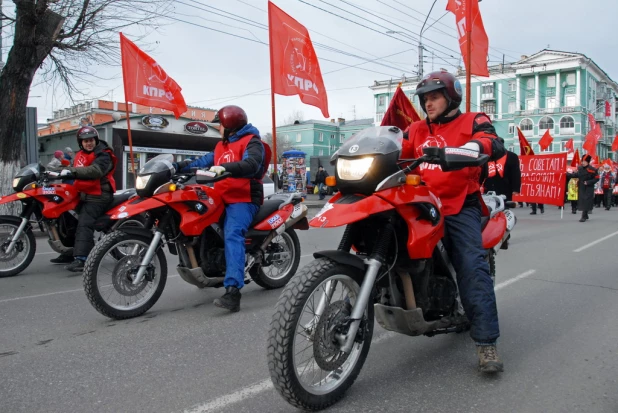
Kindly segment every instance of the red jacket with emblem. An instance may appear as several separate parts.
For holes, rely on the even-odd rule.
[[[116,184],[113,175],[115,171],[117,160],[113,152],[106,142],[100,141],[93,151],[89,152],[81,150],[76,154],[72,167],[67,168],[76,178],[74,184],[75,188],[80,192],[92,196],[100,196],[104,191],[112,193],[116,191]]]
[[[471,141],[477,142],[481,148],[481,152],[488,155],[493,159],[502,157],[505,153],[502,143],[498,140],[494,129],[489,118],[481,113],[459,113],[444,123],[431,123],[427,120],[413,123],[407,130],[408,139],[403,142],[402,159],[417,158],[423,155],[423,147],[457,147],[462,146]],[[419,168],[422,179],[434,192],[440,199],[443,206],[442,211],[445,216],[459,214],[467,199],[476,201],[480,192],[480,181],[481,167],[471,167],[456,171],[443,172],[439,165],[422,164]]]

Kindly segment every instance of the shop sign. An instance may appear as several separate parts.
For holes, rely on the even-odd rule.
[[[194,121],[186,123],[184,129],[188,132],[194,134],[203,134],[207,132],[208,131],[208,127],[205,123],[196,121]]]
[[[155,115],[149,115],[143,117],[141,123],[146,127],[152,130],[161,130],[165,128],[169,125],[169,121],[163,117]]]

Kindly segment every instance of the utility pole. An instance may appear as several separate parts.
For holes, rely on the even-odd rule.
[[[428,13],[419,33],[419,71],[418,69],[419,77],[422,79],[424,72],[424,52],[423,54],[424,49],[422,41],[423,31],[427,22],[428,19],[437,1],[438,0],[434,0],[429,12]]]

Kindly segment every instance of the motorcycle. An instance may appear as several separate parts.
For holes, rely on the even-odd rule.
[[[336,171],[326,184],[338,186],[339,191],[310,222],[311,227],[321,228],[346,227],[337,250],[314,252],[314,260],[299,271],[285,287],[277,303],[270,327],[267,355],[270,374],[275,388],[291,404],[301,409],[316,410],[326,408],[339,400],[353,383],[360,372],[370,348],[375,318],[384,329],[411,336],[442,334],[467,331],[470,326],[461,303],[455,273],[444,244],[444,220],[440,199],[421,180],[421,176],[411,173],[418,167],[440,167],[445,171],[481,166],[489,157],[463,148],[424,148],[421,158],[399,160],[402,146],[402,132],[396,127],[376,127],[362,131],[344,143],[332,158]],[[483,220],[483,245],[486,250],[494,253],[508,245],[508,218],[504,209],[509,206],[501,197],[493,197],[492,213]]]
[[[30,218],[34,216],[41,230],[47,231],[49,245],[56,252],[68,255],[72,254],[78,219],[78,215],[75,210],[80,200],[79,192],[69,183],[54,183],[56,173],[45,171],[44,167],[38,164],[29,164],[18,172],[12,182],[14,193],[0,198],[0,204],[18,201],[23,205],[20,216],[0,215],[0,278],[17,275],[30,265],[36,252],[36,242]],[[135,190],[114,193],[112,208],[135,195]],[[110,229],[109,221],[104,215],[95,224],[96,231],[103,233]],[[120,225],[135,226],[143,226],[143,217],[135,217],[130,220],[123,221]],[[121,252],[117,250],[116,257]]]
[[[225,267],[223,224],[225,206],[218,191],[209,185],[231,176],[228,172],[218,176],[206,171],[176,174],[173,165],[173,155],[162,154],[147,162],[138,175],[136,181],[137,198],[126,202],[109,211],[110,220],[124,219],[147,212],[153,224],[143,228],[124,228],[107,234],[95,247],[85,263],[84,286],[87,297],[95,309],[105,316],[114,319],[126,319],[142,315],[157,302],[165,286],[167,277],[167,262],[163,247],[167,245],[169,252],[179,258],[178,273],[183,280],[200,288],[223,286]],[[300,243],[295,230],[308,230],[307,209],[300,194],[275,194],[266,198],[255,217],[246,236],[245,284],[253,281],[263,289],[282,288],[297,270],[300,259]],[[130,252],[118,262],[108,256],[118,249]],[[186,184],[193,175],[197,184]]]

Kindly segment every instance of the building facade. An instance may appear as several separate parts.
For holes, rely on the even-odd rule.
[[[278,126],[276,130],[278,142],[284,142],[284,147],[300,150],[306,153],[307,157],[316,156],[329,156],[335,153],[345,139],[362,130],[373,125],[374,119],[372,118],[349,121],[339,118],[329,121],[310,120],[306,121],[298,121],[290,125]]]
[[[604,133],[598,144],[597,151],[601,159],[609,157],[617,158],[611,152],[611,145],[616,134],[618,85],[594,61],[582,54],[548,50],[543,50],[531,56],[523,56],[518,62],[490,67],[490,78],[472,77],[471,94],[471,110],[485,112],[492,120],[499,136],[503,137],[508,149],[520,154],[517,126],[521,129],[536,153],[554,153],[566,151],[565,145],[572,137],[575,147],[581,150],[586,135],[590,129],[588,114],[592,114]],[[396,89],[398,81],[377,81],[370,87],[374,93],[376,123],[380,122]],[[546,151],[541,151],[538,141],[548,129],[555,140]],[[405,79],[401,89],[412,98],[419,78]],[[460,70],[456,74],[464,89],[464,103],[466,86],[465,72]],[[418,108],[418,101],[415,97],[414,101]],[[465,102],[460,109],[465,110]]]

